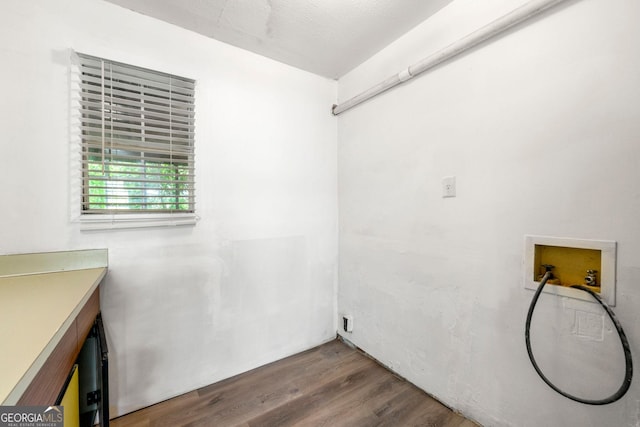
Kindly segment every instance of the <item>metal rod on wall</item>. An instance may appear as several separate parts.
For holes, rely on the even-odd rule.
[[[337,115],[360,104],[371,98],[439,65],[448,60],[485,41],[490,39],[566,0],[531,0],[523,5],[462,38],[437,52],[410,66],[380,83],[344,102],[333,106],[332,113]]]

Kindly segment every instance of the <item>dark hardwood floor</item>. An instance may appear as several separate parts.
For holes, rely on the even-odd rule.
[[[318,347],[135,412],[110,421],[112,427],[239,426],[245,427],[268,426],[364,426],[476,427],[476,424],[455,413],[414,386],[398,377],[358,351],[337,340]]]

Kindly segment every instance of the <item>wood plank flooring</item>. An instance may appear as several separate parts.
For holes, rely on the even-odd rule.
[[[318,347],[135,412],[111,421],[111,427],[149,427],[204,426],[227,427],[315,426],[348,427],[392,426],[477,427],[474,423],[455,413],[414,386],[398,377],[358,351],[336,340]]]

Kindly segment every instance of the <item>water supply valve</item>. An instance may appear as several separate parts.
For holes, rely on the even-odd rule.
[[[598,286],[597,281],[597,270],[595,270],[589,269],[585,278],[584,279],[586,285],[591,286]]]
[[[555,267],[554,265],[548,264],[542,264],[541,267],[543,267],[545,271],[543,274],[539,275],[538,280],[539,281],[541,281],[544,276],[544,274],[549,273],[551,273],[547,282],[547,284],[554,285],[560,285],[560,280],[554,276],[552,272]]]

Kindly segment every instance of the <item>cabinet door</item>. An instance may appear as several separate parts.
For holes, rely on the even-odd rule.
[[[70,377],[66,385],[66,388],[62,391],[59,405],[64,406],[64,427],[79,427],[79,392],[78,369],[78,365],[74,365],[71,372]]]

